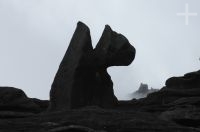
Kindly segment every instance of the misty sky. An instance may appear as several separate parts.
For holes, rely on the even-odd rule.
[[[109,24],[113,30],[125,35],[130,42],[136,49],[136,58],[130,66],[126,67],[111,67],[108,70],[113,80],[115,93],[118,99],[127,99],[129,94],[138,89],[141,82],[146,83],[151,87],[156,88],[160,88],[165,85],[165,80],[172,76],[180,76],[186,73],[200,69],[200,7],[200,0],[101,0],[97,1],[93,0],[0,0],[0,86],[13,86],[24,90],[29,97],[36,97],[42,99],[49,99],[49,91],[56,72],[70,41],[78,21],[86,23],[90,28],[93,45],[94,47],[98,41],[104,28],[105,24]],[[185,17],[175,15],[178,13],[185,12],[185,3],[189,3],[189,12],[199,13],[195,16],[189,17],[189,25],[185,26]]]

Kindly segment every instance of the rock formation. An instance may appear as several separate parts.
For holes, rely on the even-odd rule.
[[[0,87],[0,132],[70,132],[74,131],[95,132],[130,132],[134,131],[139,132],[153,132],[157,131],[162,132],[200,132],[200,70],[195,72],[188,73],[181,77],[172,77],[166,81],[166,86],[156,92],[149,94],[146,98],[129,100],[130,101],[118,101],[113,92],[113,84],[111,78],[107,72],[106,69],[111,66],[117,66],[128,65],[133,61],[135,54],[135,50],[124,36],[115,32],[107,25],[95,49],[92,48],[89,28],[84,24],[79,22],[68,49],[61,63],[52,85],[51,94],[51,104],[49,108],[54,112],[50,112],[46,110],[49,105],[49,101],[44,101],[37,99],[27,97],[25,93],[19,89],[11,87]],[[141,83],[141,86],[137,92],[140,93],[148,92],[148,86]],[[104,109],[111,107],[113,109]]]
[[[196,88],[200,87],[200,70],[196,72],[186,73],[188,74],[186,74],[182,77],[175,77],[169,78],[166,82],[166,87],[176,88],[181,89],[187,89]]]
[[[151,89],[149,89],[147,84],[145,84],[141,83],[139,89],[132,94],[131,93],[131,98],[136,98],[137,99],[146,97],[148,94],[158,91],[158,89],[149,88]]]
[[[143,104],[145,105],[146,104],[167,104],[172,103],[177,100],[187,98],[190,100],[193,98],[200,97],[200,69],[199,71],[188,73],[181,77],[175,77],[169,78],[166,82],[166,86],[164,87],[160,90],[159,91],[148,95],[149,96],[145,99],[144,100]]]
[[[90,105],[95,105],[106,108],[112,107],[117,104],[117,99],[114,94],[113,88],[113,84],[111,78],[107,72],[107,68],[111,66],[126,66],[130,64],[134,60],[135,54],[135,49],[128,41],[124,36],[115,32],[107,25],[106,25],[103,33],[95,49],[94,50],[92,46],[89,28],[83,23],[79,22],[76,29],[68,48],[66,53],[60,65],[57,73],[54,80],[50,93],[50,110],[57,110],[77,108]]]
[[[0,111],[10,111],[25,112],[34,113],[38,113],[45,110],[48,106],[48,101],[42,101],[38,99],[34,99],[28,98],[24,92],[20,89],[15,88],[11,87],[0,87]]]

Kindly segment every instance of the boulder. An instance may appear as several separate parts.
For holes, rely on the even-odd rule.
[[[25,93],[20,89],[15,88],[11,87],[0,87],[0,111],[16,111],[21,112],[38,113],[42,111],[42,110],[38,104],[34,103],[32,99],[27,97]]]
[[[106,26],[103,33],[101,38],[98,43],[95,49],[93,49],[91,42],[90,32],[88,27],[84,24],[82,22],[78,22],[76,30],[73,36],[68,48],[60,65],[57,73],[54,80],[50,93],[50,105],[49,110],[53,111],[56,110],[63,110],[83,107],[84,106],[96,105],[101,107],[108,108],[112,107],[117,105],[118,101],[114,94],[113,87],[113,83],[110,76],[107,71],[107,68],[111,66],[123,66],[128,65],[134,60],[135,54],[135,47],[131,46],[127,39],[122,35],[115,32],[107,25]]]

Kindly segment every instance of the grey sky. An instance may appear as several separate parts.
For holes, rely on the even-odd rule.
[[[166,79],[172,76],[179,76],[191,71],[199,70],[200,64],[198,60],[200,56],[200,24],[200,0],[101,0],[97,1],[91,0],[0,0],[0,85],[17,87],[23,89],[29,97],[36,97],[42,99],[48,99],[50,87],[61,60],[67,48],[78,21],[82,21],[90,27],[93,44],[95,46],[100,37],[105,25],[108,24],[116,31],[126,36],[130,42],[136,49],[137,53],[134,62],[128,67],[114,67],[108,69],[114,82],[114,87],[115,93],[119,99],[128,99],[127,95],[137,89],[141,82],[145,83],[154,88],[162,88]],[[185,11],[185,3],[189,3],[189,11],[198,13],[197,17],[189,17],[189,25],[185,27],[185,18],[175,14]]]

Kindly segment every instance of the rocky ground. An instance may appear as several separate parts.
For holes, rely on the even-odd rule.
[[[193,111],[190,109],[181,109],[169,110],[162,112],[149,112],[138,110],[117,110],[119,109],[111,110],[106,110],[94,107],[89,107],[78,110],[74,110],[59,112],[52,113],[34,114],[30,115],[26,114],[22,115],[22,113],[13,113],[14,116],[5,112],[5,115],[1,117],[0,124],[0,130],[3,132],[35,132],[33,131],[42,132],[71,132],[72,130],[77,131],[96,131],[119,132],[130,132],[134,131],[139,132],[152,132],[159,131],[163,132],[167,131],[171,131],[178,132],[176,131],[186,132],[190,132],[200,131],[198,121],[199,120],[198,113],[198,109]],[[187,118],[185,114],[189,114]]]
[[[200,131],[200,86],[199,88],[200,80],[200,71],[187,74],[183,77],[174,77],[166,81],[166,86],[159,91],[151,94],[146,98],[138,100],[124,101],[119,101],[118,105],[111,109],[104,109],[97,106],[89,106],[77,109],[67,110],[62,111],[50,112],[47,110],[49,101],[44,101],[28,98],[24,93],[24,92],[18,89],[6,87],[0,89],[0,105],[0,131],[3,132],[74,132],[131,132],[135,131],[138,132],[156,132],[154,131],[165,132],[169,131],[178,132],[196,132]]]

